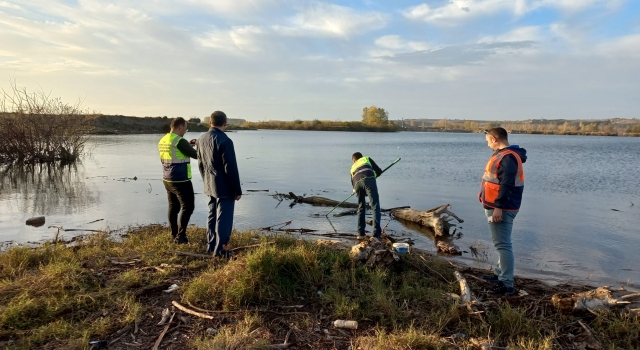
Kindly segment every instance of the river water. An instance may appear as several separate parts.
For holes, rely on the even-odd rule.
[[[330,209],[297,204],[291,209],[287,202],[280,203],[269,195],[277,192],[293,192],[299,195],[319,195],[338,200],[346,198],[351,192],[349,174],[351,153],[358,151],[370,156],[383,168],[400,156],[401,160],[378,180],[382,208],[410,205],[413,209],[427,209],[450,202],[453,211],[466,221],[461,225],[462,236],[454,242],[469,253],[469,246],[484,247],[477,256],[467,253],[458,259],[475,266],[487,267],[497,260],[482,207],[476,198],[484,165],[492,153],[481,134],[429,133],[367,133],[288,131],[242,131],[229,134],[234,141],[245,194],[236,206],[235,227],[239,229],[258,228],[292,220],[290,227],[316,229],[322,232],[355,232],[356,225],[354,216],[326,219],[323,215]],[[517,274],[550,280],[627,285],[640,284],[640,181],[640,138],[511,135],[511,142],[527,149],[529,158],[525,165],[526,183],[522,208],[515,221],[513,236]],[[56,232],[47,226],[62,226],[66,229],[122,229],[132,225],[166,222],[167,203],[156,146],[161,135],[129,135],[125,136],[93,136],[88,145],[89,154],[76,166],[46,166],[29,169],[4,167],[0,173],[0,240],[22,242],[50,239]],[[435,251],[433,237],[427,232],[392,221],[386,230],[413,238],[419,248]],[[197,206],[190,223],[205,226],[207,213],[207,202],[196,161],[192,161]],[[25,219],[39,215],[46,215],[46,225],[36,228],[25,225]],[[64,232],[67,238],[82,231]],[[200,134],[188,133],[186,138],[197,138]],[[266,192],[249,192],[245,190],[270,190]],[[383,216],[383,226],[390,219]]]

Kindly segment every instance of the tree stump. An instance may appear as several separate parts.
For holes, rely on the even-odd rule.
[[[438,207],[425,211],[410,209],[396,209],[391,212],[392,216],[397,219],[412,222],[424,227],[430,228],[434,231],[436,236],[444,236],[450,234],[450,228],[457,226],[451,222],[454,218],[461,224],[463,220],[450,211],[451,206],[449,204],[445,204]]]

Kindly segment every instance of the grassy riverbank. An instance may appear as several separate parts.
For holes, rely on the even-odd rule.
[[[485,284],[472,277],[483,272],[467,268],[455,267],[442,258],[417,254],[404,255],[402,261],[389,269],[369,269],[353,264],[346,249],[341,244],[327,244],[297,239],[289,235],[261,235],[251,232],[234,233],[231,248],[247,247],[237,250],[237,259],[231,261],[180,255],[172,251],[200,253],[204,243],[204,229],[189,228],[190,244],[178,246],[170,243],[168,230],[160,225],[133,229],[118,241],[105,234],[90,235],[69,245],[48,243],[36,248],[16,247],[0,254],[0,349],[86,349],[90,340],[111,340],[110,349],[151,348],[161,336],[160,349],[228,349],[269,348],[272,344],[295,343],[291,348],[344,349],[471,349],[473,341],[489,337],[499,346],[515,349],[560,349],[579,341],[584,332],[574,316],[556,313],[548,300],[552,293],[585,289],[578,286],[546,286],[534,280],[517,279],[517,286],[530,292],[528,297],[491,298],[479,292]],[[594,330],[596,336],[607,349],[630,349],[640,347],[640,320],[611,312],[583,315],[582,320]],[[474,294],[493,300],[495,306],[483,314],[471,315],[443,293],[460,293],[453,274],[455,268],[467,275]],[[165,308],[171,307],[173,300],[212,319],[190,316],[178,310],[169,326],[157,325]],[[360,322],[357,330],[331,328],[334,319],[351,319]],[[162,291],[175,283],[180,287],[169,294]]]

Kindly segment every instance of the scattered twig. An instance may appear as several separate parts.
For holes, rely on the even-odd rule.
[[[174,316],[175,316],[175,313],[172,313],[171,317],[167,324],[166,324],[164,329],[159,336],[154,345],[153,350],[158,350],[163,338],[167,332],[169,328]]]
[[[274,244],[277,242],[272,241],[271,242],[267,242],[258,244],[251,245],[239,247],[231,249],[232,253],[234,251],[242,250],[250,248],[258,247],[262,246],[266,244]]]
[[[421,259],[425,262],[425,266],[431,271],[435,273],[439,276],[447,283],[451,283],[450,281],[445,278],[445,277],[438,272],[431,268],[428,264],[427,260],[421,255],[419,255]]]
[[[168,253],[182,256],[186,256],[200,258],[207,258],[207,259],[212,257],[212,255],[199,254],[195,253],[184,252],[176,251],[165,251]]]

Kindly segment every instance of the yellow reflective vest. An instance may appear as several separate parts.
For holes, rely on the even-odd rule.
[[[168,133],[159,140],[158,147],[161,162],[163,166],[163,180],[170,182],[185,182],[191,180],[192,175],[189,156],[181,152],[177,147],[178,142],[183,138],[175,133]]]

